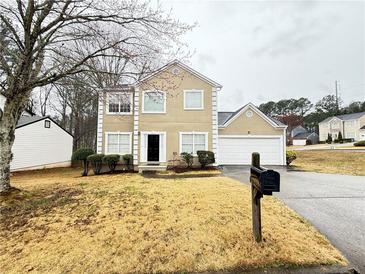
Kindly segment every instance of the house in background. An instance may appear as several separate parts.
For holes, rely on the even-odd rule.
[[[48,116],[43,117],[37,116],[28,111],[25,111],[20,118],[16,126],[14,143],[12,148],[13,158],[10,167],[12,171],[30,170],[57,167],[66,167],[71,165],[71,161],[73,140],[73,136],[59,125],[51,118]],[[2,96],[0,103],[0,109],[2,110],[6,99]]]
[[[218,92],[222,97],[221,85],[179,61],[173,61],[160,69],[155,73],[143,79],[134,86],[124,85],[104,90],[99,97],[97,137],[97,152],[107,154],[132,154],[134,167],[138,171],[149,169],[166,169],[168,165],[172,165],[182,152],[188,152],[196,156],[196,152],[200,150],[208,150],[214,152],[217,164],[250,164],[252,152],[257,151],[261,153],[261,164],[271,164],[284,165],[286,161],[285,156],[285,134],[286,126],[277,124],[251,104],[245,106],[235,112],[225,113],[218,113],[217,108]]]
[[[301,126],[296,126],[291,132],[291,140],[293,145],[297,145],[299,146],[311,144],[318,144],[319,141],[319,137],[317,133],[313,132],[307,132],[309,131],[305,128]]]
[[[351,139],[354,141],[365,140],[365,112],[358,112],[360,113],[355,113],[340,115],[329,117],[319,123],[319,133],[320,141],[327,141],[328,135],[332,135],[332,139],[337,139],[340,131],[342,135],[342,138],[347,139]]]

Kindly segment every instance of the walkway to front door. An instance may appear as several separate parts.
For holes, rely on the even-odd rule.
[[[147,161],[150,162],[159,162],[159,153],[160,139],[160,135],[156,134],[150,134],[148,135],[147,150]]]

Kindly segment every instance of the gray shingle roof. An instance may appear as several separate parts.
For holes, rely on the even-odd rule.
[[[43,117],[35,115],[33,116],[21,116],[19,120],[18,121],[16,128],[24,126],[28,124],[30,124],[46,118],[49,118],[47,117]]]
[[[294,136],[293,139],[306,139],[312,134],[314,133],[311,132],[302,132],[304,133],[300,133]]]
[[[244,108],[248,105],[246,104],[234,112],[218,112],[218,126],[222,126],[232,118]],[[277,125],[280,126],[287,126],[276,119],[266,115],[269,119]]]
[[[234,112],[218,112],[218,124],[219,126],[224,125],[225,122],[229,120],[232,116]]]
[[[336,117],[342,120],[350,120],[357,119],[365,115],[365,112],[361,112],[357,113],[354,113],[341,115],[337,115]]]
[[[16,128],[18,128],[43,120],[48,119],[52,121],[53,123],[59,127],[64,131],[73,137],[73,135],[65,129],[62,127],[54,120],[49,116],[45,116],[43,117],[35,115],[33,116],[21,116],[18,121]]]
[[[360,112],[358,113],[354,113],[339,115],[329,117],[320,122],[320,123],[324,123],[330,121],[331,119],[335,117],[339,119],[344,121],[349,120],[359,119],[360,118],[365,115],[365,112]]]

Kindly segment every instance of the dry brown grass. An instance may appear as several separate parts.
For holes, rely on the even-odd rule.
[[[263,243],[257,244],[252,240],[251,221],[250,191],[247,187],[230,178],[221,177],[178,179],[171,180],[157,179],[147,179],[138,174],[127,174],[79,177],[79,170],[63,169],[59,170],[17,174],[12,177],[13,184],[25,191],[8,199],[1,198],[0,259],[1,273],[21,273],[29,271],[48,273],[80,273],[91,272],[95,273],[168,272],[198,271],[269,266],[283,266],[345,263],[345,259],[321,234],[299,216],[276,199],[268,196],[263,199]]]
[[[365,176],[365,153],[359,152],[342,151],[328,150],[323,150],[321,151],[296,151],[297,158],[292,164],[292,166],[298,169],[309,171],[327,173],[341,174],[354,175]]]

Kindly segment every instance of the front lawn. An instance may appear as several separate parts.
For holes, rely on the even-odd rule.
[[[309,171],[327,173],[343,174],[352,175],[356,175],[365,176],[365,153],[361,152],[342,151],[330,150],[325,150],[317,151],[313,150],[311,151],[295,151],[297,155],[297,159],[292,163],[292,167],[302,170]]]
[[[251,201],[249,188],[232,179],[220,176],[201,178],[181,178],[163,179],[146,178],[138,174],[126,174],[80,177],[80,170],[60,169],[15,174],[12,178],[13,185],[25,190],[10,197],[0,197],[0,265],[3,273],[45,272],[52,273],[83,273],[87,272],[102,273],[132,273],[201,271],[269,266],[291,266],[321,264],[346,264],[345,260],[337,250],[329,244],[328,240],[303,219],[275,198],[267,197],[263,198],[263,243],[257,244],[252,240],[251,225]]]

